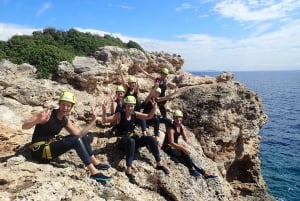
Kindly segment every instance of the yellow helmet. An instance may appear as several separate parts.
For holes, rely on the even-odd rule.
[[[116,88],[116,92],[125,92],[125,90],[123,86],[122,85],[118,85]]]
[[[161,94],[161,87],[160,89],[159,87],[155,89],[155,93],[156,92],[160,94]]]
[[[60,97],[59,100],[60,101],[65,101],[75,104],[76,102],[76,100],[74,94],[70,92],[63,92]]]
[[[173,111],[173,117],[183,117],[183,112],[180,110],[177,109]]]
[[[167,75],[169,74],[169,69],[165,67],[161,69],[161,72]]]
[[[128,82],[135,83],[136,81],[136,77],[132,76],[129,76],[128,81]]]
[[[136,98],[133,96],[129,96],[131,95],[127,96],[124,100],[125,103],[128,104],[136,104]]]

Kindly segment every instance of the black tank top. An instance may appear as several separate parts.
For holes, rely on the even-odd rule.
[[[149,102],[143,102],[141,106],[142,110],[143,108],[143,113],[147,114],[150,113],[150,112],[153,108],[153,106],[151,102],[152,101],[147,101]],[[157,102],[158,99],[156,98],[153,100]]]
[[[125,98],[130,95],[135,97],[136,99],[137,101],[138,99],[138,94],[135,90],[133,94],[130,93],[130,89],[128,86],[125,94],[124,97]]]
[[[125,135],[129,133],[133,133],[135,128],[136,117],[136,113],[134,112],[131,113],[131,117],[129,121],[128,119],[127,121],[126,114],[125,110],[122,110],[120,113],[121,116],[119,124],[117,126],[117,130],[116,134],[119,135]]]
[[[61,120],[57,119],[57,114],[58,110],[56,109],[57,110],[53,110],[49,119],[47,123],[43,124],[37,124],[35,127],[34,132],[32,138],[32,142],[45,141],[46,141],[54,137],[55,137],[55,135],[59,134],[63,127],[64,128],[66,126],[67,122],[67,118],[65,117]]]
[[[155,82],[159,82],[159,87],[161,90],[161,92],[160,97],[164,97],[166,92],[167,86],[167,81],[165,78],[162,82],[160,79],[161,78],[156,78]]]
[[[180,136],[183,130],[182,131],[182,126],[180,126],[180,132],[177,132],[176,125],[175,127],[174,123],[173,123],[167,126],[167,130],[168,129],[171,127],[175,131],[174,136],[174,142],[177,143],[178,143],[179,136]],[[166,132],[165,138],[163,143],[163,147],[167,146],[169,143],[168,135]]]
[[[121,111],[125,110],[125,104],[123,104],[117,101],[115,101],[117,104],[115,111],[115,113],[121,112]]]

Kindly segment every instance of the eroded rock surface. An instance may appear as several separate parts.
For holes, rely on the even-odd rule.
[[[28,64],[16,65],[6,61],[0,62],[0,140],[0,200],[134,200],[174,200],[178,201],[219,200],[269,200],[273,199],[267,194],[264,181],[261,175],[258,149],[260,141],[259,130],[267,120],[267,116],[264,112],[262,103],[258,95],[251,91],[241,83],[235,81],[232,73],[224,73],[217,77],[197,76],[182,71],[183,59],[178,55],[172,55],[164,53],[144,53],[135,49],[125,51],[116,47],[105,47],[97,50],[92,58],[76,57],[72,64],[65,62],[61,63],[54,80],[36,79],[35,75],[36,69]],[[136,156],[133,168],[139,185],[134,185],[129,183],[124,173],[125,166],[124,153],[116,148],[116,137],[111,135],[110,127],[101,125],[100,120],[89,134],[96,156],[104,162],[110,163],[111,167],[105,174],[112,175],[113,181],[105,185],[100,184],[90,179],[75,151],[70,151],[49,164],[39,164],[31,158],[28,149],[28,144],[31,140],[32,130],[21,130],[22,121],[46,107],[57,106],[57,98],[62,91],[71,91],[76,94],[78,101],[71,113],[70,118],[77,126],[84,126],[89,119],[92,106],[96,106],[100,111],[102,100],[109,100],[109,95],[120,82],[120,77],[117,72],[116,62],[121,60],[127,67],[123,71],[125,75],[134,74],[140,83],[141,91],[141,97],[145,97],[154,83],[136,69],[136,63],[143,63],[143,67],[150,73],[158,73],[161,67],[168,66],[171,73],[168,78],[172,80],[183,73],[184,79],[179,84],[179,91],[168,105],[170,110],[181,108],[184,112],[184,123],[187,127],[190,140],[189,146],[193,157],[203,168],[217,175],[219,179],[207,180],[200,178],[194,178],[190,176],[187,168],[173,160],[161,150],[162,161],[170,168],[170,175],[166,176],[160,171],[155,170],[153,157],[146,148],[141,148]],[[160,129],[162,141],[165,130],[162,124]]]

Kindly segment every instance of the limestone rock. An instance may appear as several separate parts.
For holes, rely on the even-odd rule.
[[[262,103],[258,95],[251,91],[241,83],[235,81],[233,73],[224,73],[217,77],[196,76],[180,70],[183,64],[183,59],[178,55],[172,55],[161,52],[152,53],[144,52],[135,49],[125,50],[112,46],[100,48],[94,53],[92,58],[76,57],[72,63],[62,62],[56,74],[55,80],[35,79],[35,68],[27,64],[17,65],[5,60],[0,63],[0,121],[0,200],[7,200],[160,200],[192,201],[199,200],[273,200],[267,193],[264,181],[261,175],[258,149],[260,141],[259,130],[267,120],[267,116],[264,112]],[[140,99],[146,96],[154,83],[136,70],[135,65],[143,62],[143,67],[150,73],[157,74],[162,66],[168,66],[170,70],[169,80],[175,80],[183,74],[183,78],[179,83],[180,90],[169,103],[169,117],[172,109],[179,108],[184,111],[184,120],[190,141],[189,146],[195,161],[208,171],[217,175],[219,179],[207,180],[191,177],[186,167],[171,158],[162,151],[161,155],[164,163],[170,170],[170,175],[166,175],[155,169],[154,159],[146,147],[141,148],[136,155],[136,159],[133,164],[133,170],[139,185],[130,184],[124,173],[124,153],[116,148],[117,138],[111,135],[111,128],[99,123],[91,131],[89,135],[96,156],[104,162],[110,163],[111,167],[105,174],[112,175],[113,181],[104,186],[90,179],[88,174],[75,151],[70,151],[60,157],[49,164],[39,164],[31,158],[28,149],[33,130],[21,130],[22,121],[35,113],[40,112],[43,108],[52,106],[57,107],[57,99],[62,91],[71,91],[75,93],[77,101],[70,115],[70,119],[79,127],[84,126],[90,119],[91,113],[91,107],[95,107],[101,112],[101,105],[104,100],[109,100],[109,96],[120,82],[120,77],[116,70],[116,64],[119,60],[127,67],[123,69],[125,75],[134,74],[140,83],[141,89]],[[160,131],[160,142],[164,138],[165,128],[161,124]],[[137,132],[141,132],[138,125]],[[180,143],[186,144],[182,139]],[[149,133],[154,133],[152,128]]]

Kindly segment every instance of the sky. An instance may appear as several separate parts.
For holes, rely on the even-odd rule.
[[[182,0],[96,0],[50,0],[46,1],[40,0],[0,0],[0,40],[7,41],[12,35],[28,35],[37,30],[42,30],[49,27],[64,31],[74,28],[80,31],[101,35],[108,34],[118,37],[125,42],[132,40],[137,42],[147,51],[161,51],[172,54],[180,54],[184,60],[183,70],[190,71],[246,71],[269,70],[300,70],[300,0]]]

